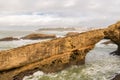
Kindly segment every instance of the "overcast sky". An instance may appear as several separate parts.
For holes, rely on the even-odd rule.
[[[120,20],[120,0],[0,0],[0,26],[31,26],[29,25],[35,26],[42,25],[51,26],[49,25],[56,26],[106,26]]]

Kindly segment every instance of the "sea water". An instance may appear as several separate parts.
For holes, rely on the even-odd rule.
[[[34,73],[32,74],[34,75],[26,76],[22,79],[24,80],[109,80],[114,77],[115,74],[120,72],[120,58],[119,56],[115,56],[108,54],[111,52],[116,50],[117,46],[114,44],[110,44],[106,45],[101,43],[107,41],[105,40],[101,40],[100,42],[96,44],[95,48],[89,52],[88,52],[86,57],[85,64],[83,65],[75,66],[77,65],[71,66],[68,68],[56,73],[51,73],[45,74],[45,73],[41,71],[38,71]],[[23,40],[21,39],[17,41],[0,41],[0,50],[6,50],[18,47],[24,45],[39,42],[44,40]],[[9,31],[7,33],[3,31],[4,32],[0,32],[0,37],[13,36],[20,37],[34,32],[27,32]],[[56,33],[58,37],[62,37],[68,32],[64,31],[60,32],[56,31],[41,31],[41,33]]]
[[[120,57],[111,55],[109,53],[115,50],[116,50],[117,46],[112,44],[106,45],[100,43],[105,41],[103,40],[97,44],[96,43],[96,47],[87,54],[86,59],[86,63],[83,65],[75,66],[77,65],[71,66],[68,68],[57,73],[50,73],[46,74],[41,71],[38,71],[34,73],[35,74],[29,76],[25,76],[23,80],[109,80],[113,78],[116,73],[119,73],[120,69]]]

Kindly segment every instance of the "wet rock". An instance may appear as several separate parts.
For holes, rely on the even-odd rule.
[[[9,41],[16,40],[20,40],[18,38],[10,37],[7,37],[0,39],[0,41]]]
[[[41,34],[33,33],[31,34],[30,34],[26,36],[21,38],[22,39],[30,39],[34,40],[39,39],[43,39],[56,38],[56,35],[54,34]]]
[[[69,32],[64,36],[71,36],[79,34],[79,32]]]
[[[120,74],[118,74],[111,80],[120,80]]]

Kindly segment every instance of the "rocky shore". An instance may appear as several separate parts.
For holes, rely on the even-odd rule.
[[[9,37],[1,38],[0,41],[10,41],[23,39],[26,40],[32,40],[45,39],[51,39],[56,38],[56,35],[54,34],[46,34],[36,33],[32,33],[30,34],[20,38]]]
[[[77,65],[84,64],[85,62],[85,57],[88,52],[94,48],[96,43],[97,43],[105,37],[108,37],[113,42],[117,45],[118,45],[118,49],[116,51],[112,52],[113,54],[120,55],[120,22],[116,22],[118,23],[108,26],[108,28],[93,30],[87,32],[79,33],[75,35],[69,36],[63,38],[59,38],[51,40],[45,42],[41,42],[24,46],[16,48],[10,50],[2,51],[0,53],[0,80],[20,80],[26,75],[31,74],[36,71],[41,70],[47,73],[50,72],[54,72],[59,71],[70,66],[71,65]]]
[[[0,41],[8,41],[19,40],[18,38],[11,37],[8,37],[0,39]]]
[[[33,33],[28,35],[27,35],[23,37],[20,38],[23,39],[31,39],[32,40],[43,39],[56,38],[56,35],[54,34],[43,34],[37,33]]]

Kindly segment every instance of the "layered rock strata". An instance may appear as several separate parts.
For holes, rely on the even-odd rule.
[[[120,21],[115,24],[108,26],[108,27],[104,32],[105,36],[107,37],[118,46],[117,50],[111,53],[112,54],[116,55],[120,55]]]
[[[120,80],[120,74],[118,74],[112,79],[110,80]]]
[[[118,49],[116,54],[119,54],[120,34],[119,36],[120,30],[119,31],[120,24],[119,22],[115,24],[110,26],[107,28],[103,29],[99,29],[86,32],[77,34],[78,35],[69,36],[67,37],[54,39],[49,41],[32,44],[16,48],[10,50],[2,51],[0,53],[0,80],[20,80],[27,74],[32,74],[34,71],[41,70],[45,72],[54,72],[59,71],[71,65],[73,65],[84,64],[86,55],[90,50],[94,48],[95,44],[104,38],[105,36],[111,39],[114,43],[118,45]]]
[[[91,31],[83,33],[73,36],[69,37],[61,38],[56,39],[45,42],[44,42],[33,44],[28,45],[13,49],[5,51],[1,51],[0,54],[0,71],[1,71],[0,75],[0,79],[5,80],[12,80],[15,75],[19,74],[28,70],[33,70],[37,68],[45,72],[55,72],[61,70],[66,67],[73,64],[83,64],[84,62],[86,53],[90,51],[95,45],[98,42],[104,37],[102,30],[93,30],[95,31]],[[97,33],[99,34],[94,34]]]

